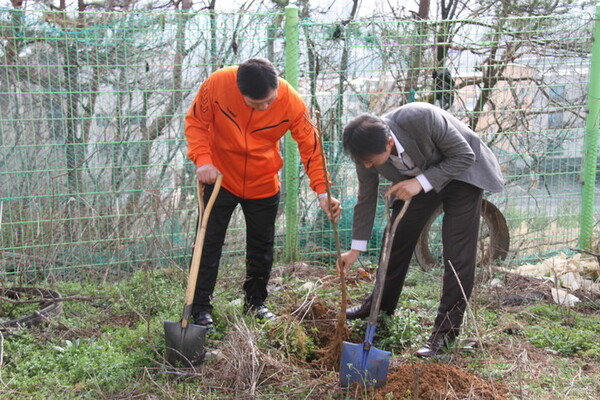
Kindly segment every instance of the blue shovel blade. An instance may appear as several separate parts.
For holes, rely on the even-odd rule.
[[[363,386],[373,386],[377,388],[386,384],[391,353],[390,352],[378,349],[368,343],[365,349],[365,343],[356,344],[343,341],[342,345],[340,369],[340,380],[341,386],[346,387],[355,382]]]

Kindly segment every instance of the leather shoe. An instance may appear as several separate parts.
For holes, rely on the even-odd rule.
[[[428,340],[421,348],[416,351],[416,356],[423,358],[433,357],[438,355],[442,353],[447,350],[449,346],[454,340],[448,336],[450,335],[432,335]]]
[[[211,315],[210,312],[200,312],[196,314],[195,314],[193,320],[194,318],[194,324],[202,326],[206,326],[213,325],[213,320]]]
[[[251,313],[254,314],[255,318],[261,321],[275,321],[278,317],[268,309],[268,307],[264,305],[253,306],[245,305],[245,312],[249,314]]]
[[[370,313],[371,305],[371,298],[369,297],[362,302],[362,304],[346,309],[346,319],[351,320],[358,319],[362,319],[368,317]]]

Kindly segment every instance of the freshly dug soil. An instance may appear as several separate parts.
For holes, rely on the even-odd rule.
[[[472,400],[510,400],[509,390],[503,383],[486,380],[458,367],[444,364],[425,362],[421,363],[399,364],[395,366],[391,365],[388,374],[388,380],[385,386],[376,390],[373,398],[380,400],[396,399],[449,400],[467,399]],[[316,336],[317,343],[322,349],[327,347],[333,338],[335,331],[335,311],[330,309],[321,302],[315,301],[312,306],[304,322],[308,322]],[[337,370],[339,366],[323,363],[323,355],[318,352],[319,356],[312,363],[319,368],[329,370]]]
[[[420,363],[418,364],[403,364],[391,369],[388,374],[388,381],[386,385],[376,391],[375,399],[380,400],[394,399],[451,400],[455,399],[510,400],[508,388],[503,383],[486,380],[457,367],[449,365],[433,363]]]

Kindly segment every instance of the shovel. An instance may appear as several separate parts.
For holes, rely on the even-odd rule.
[[[406,212],[410,203],[410,198],[404,204],[401,210],[392,223],[388,220],[387,228],[375,285],[373,293],[370,314],[368,319],[364,343],[357,344],[343,341],[340,366],[340,376],[341,386],[346,387],[355,382],[365,386],[381,387],[386,384],[391,352],[375,348],[372,343],[375,335],[377,321],[387,269],[389,263],[390,251],[396,229],[400,221]],[[386,210],[389,208],[386,200]]]
[[[180,363],[196,365],[203,361],[205,354],[204,346],[207,332],[207,327],[188,323],[191,315],[196,283],[199,271],[203,245],[210,212],[220,189],[223,175],[219,175],[215,183],[213,191],[206,206],[206,210],[203,210],[202,192],[202,183],[198,181],[198,188],[199,218],[197,231],[188,279],[183,314],[181,320],[177,322],[171,321],[164,321],[164,325],[166,344],[166,360],[173,365]]]

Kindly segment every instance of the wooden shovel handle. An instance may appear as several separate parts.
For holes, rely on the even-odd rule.
[[[217,178],[211,195],[205,209],[203,206],[202,190],[203,184],[198,181],[197,192],[199,211],[199,218],[196,236],[188,279],[185,300],[184,310],[191,307],[194,297],[195,289],[200,267],[200,262],[202,254],[203,245],[210,213],[220,189],[223,177],[220,173]],[[188,322],[185,311],[181,323],[186,327]]]
[[[389,214],[387,214],[388,220],[387,229],[382,250],[382,254],[380,258],[380,264],[377,273],[370,314],[367,321],[368,325],[372,326],[376,325],[379,312],[380,304],[382,299],[383,289],[389,263],[391,248],[397,227],[399,223],[406,213],[412,199],[408,199],[404,203],[402,208],[393,220],[390,221]],[[389,208],[386,196],[386,213],[387,213]]]

